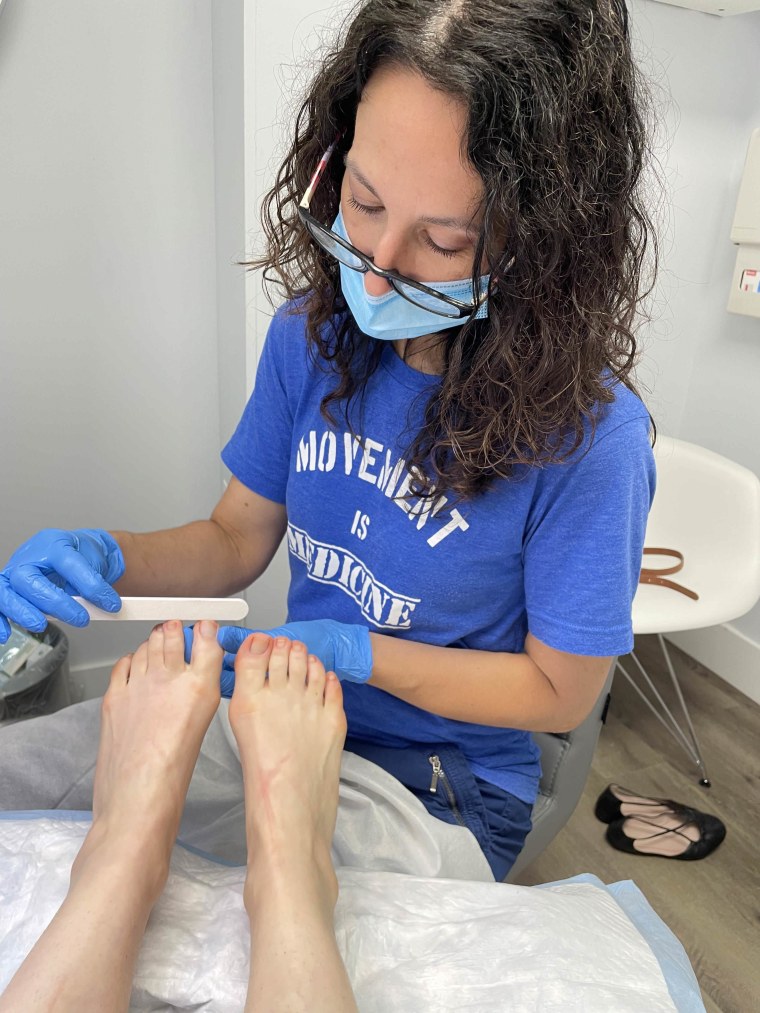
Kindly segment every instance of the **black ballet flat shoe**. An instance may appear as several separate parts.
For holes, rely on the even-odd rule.
[[[706,857],[718,848],[726,836],[726,826],[716,817],[691,809],[687,809],[667,815],[677,815],[682,821],[677,827],[664,828],[654,820],[639,816],[625,818],[611,823],[606,829],[606,838],[609,844],[616,849],[630,854],[668,858],[685,861],[699,860]],[[673,834],[688,842],[688,846],[679,854],[667,854],[667,849],[664,843],[668,834]],[[636,823],[641,830],[643,824],[653,832],[634,838],[629,836],[623,831],[627,823],[630,829]],[[663,839],[663,851],[643,850],[635,847],[636,840],[646,841],[656,849],[658,837]],[[699,839],[694,841],[682,830],[691,823],[699,829]]]
[[[624,794],[642,801],[634,803],[643,810],[645,806],[652,809],[659,809],[663,807],[674,813],[686,812],[690,808],[682,803],[667,799],[654,798],[650,796],[640,796],[618,784],[610,784],[599,796],[596,803],[594,813],[599,820],[607,824],[626,818],[621,809],[622,801],[614,794],[613,789],[617,789]],[[643,811],[640,815],[647,815]]]

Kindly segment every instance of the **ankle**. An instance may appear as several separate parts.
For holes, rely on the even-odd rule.
[[[123,882],[129,883],[131,889],[142,892],[157,899],[163,891],[168,878],[172,846],[158,843],[156,837],[144,839],[142,835],[117,832],[97,820],[92,825],[72,866],[71,875],[71,885],[75,886],[81,879],[92,874],[107,873],[108,869]]]
[[[338,895],[338,884],[329,849],[323,848],[312,852],[302,851],[286,860],[281,853],[262,852],[250,854],[244,887],[244,903],[249,916],[272,903],[280,907],[292,904],[296,912],[307,904],[311,907],[318,907],[331,922]]]

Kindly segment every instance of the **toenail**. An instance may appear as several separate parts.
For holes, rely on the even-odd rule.
[[[305,652],[305,646],[303,643],[295,641],[297,642],[293,642],[291,649],[300,652]]]
[[[163,625],[165,631],[172,632],[176,631],[178,625],[177,621],[166,621]]]
[[[214,639],[216,636],[216,623],[208,620],[203,620],[200,624],[200,632],[202,637],[209,639]]]
[[[263,654],[268,649],[270,638],[264,635],[259,636],[255,634],[250,641],[249,648],[250,653],[255,654]]]
[[[284,648],[287,642],[286,638],[282,637],[278,637],[276,641],[276,646],[279,648]]]

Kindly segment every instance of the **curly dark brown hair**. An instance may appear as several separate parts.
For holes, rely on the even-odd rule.
[[[298,219],[297,206],[321,155],[341,131],[340,146],[312,200],[311,212],[327,224],[337,215],[345,152],[351,147],[357,105],[367,82],[377,67],[390,64],[414,70],[435,88],[463,103],[467,110],[466,155],[483,181],[482,228],[474,258],[473,286],[485,254],[494,286],[489,293],[489,316],[440,333],[444,365],[441,385],[426,403],[423,424],[404,456],[412,474],[420,476],[415,495],[446,491],[463,500],[484,491],[494,479],[510,477],[517,465],[540,465],[565,460],[583,444],[587,426],[592,434],[605,405],[613,401],[616,380],[637,393],[631,374],[637,357],[633,326],[654,283],[658,259],[657,237],[640,191],[648,150],[645,113],[651,108],[633,61],[624,0],[364,0],[351,14],[310,85],[296,119],[294,140],[263,203],[262,219],[268,250],[246,266],[264,269],[264,278],[301,303],[311,355],[336,374],[336,387],[322,400],[322,415],[336,425],[334,408],[342,404],[348,424],[348,409],[378,365],[383,345],[359,331],[342,296],[338,263],[314,243]],[[493,251],[495,236],[508,236],[506,248]],[[652,256],[649,286],[643,285],[648,251]]]

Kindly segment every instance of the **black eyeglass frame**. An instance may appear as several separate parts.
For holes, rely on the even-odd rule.
[[[444,294],[429,286],[406,277],[394,271],[376,267],[372,259],[335,233],[332,229],[318,221],[309,211],[311,200],[324,171],[340,139],[340,134],[324,153],[299,204],[298,215],[312,237],[325,252],[338,259],[333,252],[325,247],[318,236],[327,235],[334,242],[356,257],[361,266],[356,267],[346,264],[346,268],[365,274],[369,272],[388,281],[396,292],[408,301],[446,319],[464,318],[470,316],[477,311],[488,296],[486,291],[475,303],[465,303]],[[400,283],[443,301],[457,310],[456,314],[450,313],[417,303],[399,288]]]

